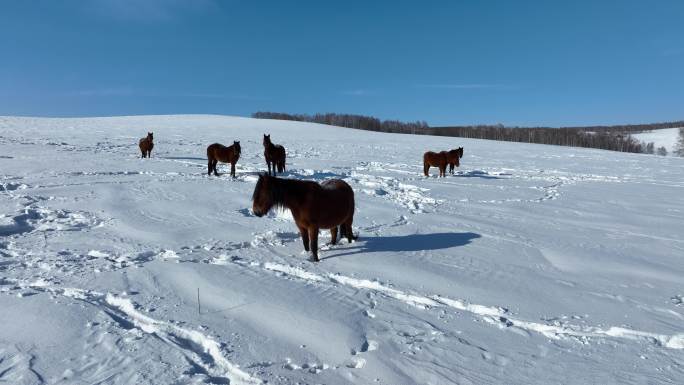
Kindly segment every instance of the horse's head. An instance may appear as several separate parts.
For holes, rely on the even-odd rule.
[[[463,147],[459,147],[457,151],[458,151],[459,157],[460,158],[464,157],[463,156]]]
[[[238,157],[241,153],[240,141],[234,141],[233,148],[234,148],[234,152]]]
[[[147,136],[147,140],[148,138],[151,142],[153,139],[153,134],[152,132],[148,132]]]
[[[453,162],[456,166],[460,166],[460,164],[459,160],[462,155],[461,154],[461,149],[453,149],[447,152],[447,158],[449,162]]]
[[[259,177],[252,196],[253,206],[252,211],[256,216],[261,217],[268,213],[274,204],[273,199],[272,187],[274,177],[262,174]]]
[[[266,145],[271,143],[270,138],[270,134],[268,135],[264,134],[263,139],[263,144]]]

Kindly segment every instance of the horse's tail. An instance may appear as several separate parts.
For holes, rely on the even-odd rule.
[[[340,234],[340,238],[351,238],[352,240],[356,240],[358,239],[358,235],[353,234],[351,225],[346,223],[344,223],[340,225],[339,224],[338,229]]]
[[[352,240],[357,240],[359,235],[354,235],[352,229],[353,217],[355,210],[355,200],[353,190],[348,186],[351,193],[350,200],[350,215],[348,219],[344,222],[339,225],[339,232],[341,238],[346,238],[351,241]]]

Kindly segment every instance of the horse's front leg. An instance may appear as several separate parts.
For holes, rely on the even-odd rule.
[[[310,251],[309,241],[309,237],[308,230],[304,227],[299,227],[300,233],[302,238],[303,244],[305,251]]]
[[[309,228],[309,237],[311,250],[313,254],[313,260],[316,262],[320,261],[318,257],[318,237],[319,229],[316,227],[313,227]]]
[[[236,168],[235,163],[231,163],[231,175],[234,179],[235,177],[235,172]]]
[[[271,176],[271,162],[267,160],[266,162],[267,162],[268,171],[268,175]]]

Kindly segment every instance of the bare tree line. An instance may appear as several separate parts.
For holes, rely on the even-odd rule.
[[[643,153],[655,153],[654,143],[643,143],[634,138],[629,134],[657,129],[680,127],[684,127],[684,121],[626,125],[573,127],[507,127],[501,124],[495,125],[450,126],[446,127],[430,127],[425,121],[409,122],[402,122],[394,120],[387,120],[383,121],[374,117],[350,114],[340,114],[330,113],[309,115],[266,112],[256,112],[251,116],[255,118],[304,121],[374,131],[397,133],[456,137],[484,139],[517,142],[593,148],[624,152]],[[684,156],[684,141],[681,152]]]
[[[252,114],[252,118],[269,119],[288,120],[310,122],[338,126],[365,130],[398,133],[412,133],[419,134],[421,131],[429,128],[426,122],[420,121],[409,123],[393,120],[381,120],[375,117],[350,114],[340,114],[330,113],[309,115],[266,112],[257,112]]]

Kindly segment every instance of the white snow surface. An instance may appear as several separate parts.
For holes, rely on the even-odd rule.
[[[642,132],[631,135],[638,140],[646,143],[653,142],[656,150],[661,147],[665,147],[668,153],[667,155],[673,155],[679,138],[679,128],[669,128],[665,129],[660,129]]]
[[[220,116],[180,115],[69,119],[0,117],[0,382],[19,384],[87,383],[378,384],[684,383],[684,159],[573,148],[453,138],[384,134],[314,124]],[[321,263],[310,262],[289,212],[274,212],[260,219],[251,213],[251,196],[259,173],[266,169],[261,141],[264,132],[288,150],[286,177],[318,181],[340,177],[354,188],[357,207],[353,226],[360,239],[329,246],[329,232],[321,231]],[[427,150],[442,150],[463,146],[466,152],[455,175],[442,178],[422,176],[422,153]],[[239,139],[243,148],[235,180],[229,177],[229,166],[220,164],[221,177],[206,176],[206,146],[215,142],[229,144]],[[151,159],[140,159],[137,140],[153,130],[156,142]]]

